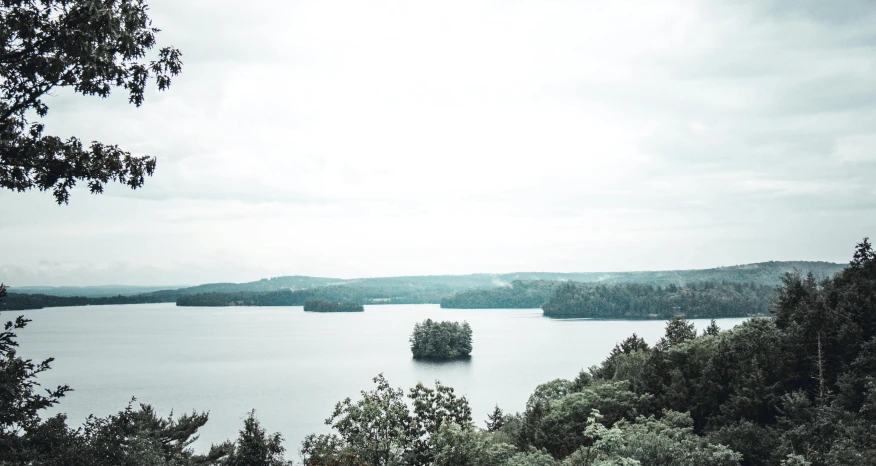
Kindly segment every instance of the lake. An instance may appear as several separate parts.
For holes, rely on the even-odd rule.
[[[665,321],[622,321],[556,320],[543,317],[540,309],[514,310],[447,310],[435,305],[399,305],[365,306],[365,313],[306,314],[301,307],[242,307],[208,308],[177,307],[170,303],[158,304],[78,307],[4,312],[3,321],[21,313],[34,321],[19,333],[22,355],[36,360],[54,356],[53,369],[40,377],[41,384],[52,387],[66,383],[75,389],[50,413],[67,412],[69,424],[77,426],[90,414],[105,416],[123,409],[132,396],[157,407],[160,414],[209,411],[211,417],[194,449],[203,452],[213,443],[236,437],[246,415],[252,408],[268,432],[280,431],[286,440],[287,457],[298,459],[297,450],[304,435],[329,431],[323,422],[331,413],[336,402],[373,388],[372,378],[382,372],[393,386],[408,389],[420,381],[431,385],[437,379],[468,397],[478,426],[497,403],[506,412],[520,411],[536,385],[557,378],[574,378],[581,369],[600,363],[615,344],[635,331],[653,345],[663,333]],[[408,338],[415,323],[427,318],[469,322],[473,330],[473,350],[471,360],[442,363],[419,362],[411,359]],[[717,324],[725,330],[746,319],[720,319]],[[694,320],[700,333],[709,321]]]

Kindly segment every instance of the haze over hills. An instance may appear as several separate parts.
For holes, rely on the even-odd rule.
[[[97,286],[9,286],[8,289],[15,293],[30,294],[39,294],[64,297],[85,297],[92,298],[122,296],[129,296],[171,289],[180,289],[188,286],[172,285],[154,286],[118,285],[99,285]]]
[[[451,294],[460,291],[506,286],[516,280],[567,281],[611,284],[636,283],[661,286],[712,281],[740,282],[774,286],[778,284],[782,275],[795,269],[813,273],[820,278],[830,276],[843,269],[846,265],[829,262],[795,261],[778,262],[771,261],[707,269],[624,272],[592,272],[570,273],[542,272],[519,272],[495,274],[483,273],[463,275],[438,275],[360,278],[349,279],[301,276],[297,275],[268,278],[246,283],[213,283],[179,288],[150,286],[146,287],[116,285],[79,287],[13,286],[8,288],[11,293],[24,294],[39,294],[51,296],[77,296],[89,298],[128,296],[152,297],[158,300],[174,301],[180,296],[210,293],[254,293],[285,290],[302,290],[320,287],[342,285],[352,288],[393,289],[402,288],[419,289]]]

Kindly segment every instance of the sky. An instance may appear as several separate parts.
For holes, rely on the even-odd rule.
[[[134,153],[157,156],[157,172],[137,191],[114,185],[99,197],[77,187],[68,206],[56,206],[50,193],[0,191],[0,280],[12,285],[180,285],[224,281],[238,282],[283,275],[350,277],[529,271],[577,272],[706,268],[772,260],[848,261],[857,242],[876,233],[876,6],[872,1],[684,1],[632,2],[443,0],[439,2],[386,1],[149,0],[159,44],[180,48],[185,66],[167,93],[151,89],[141,109],[128,105],[123,90],[104,100],[62,90],[47,99],[46,133],[116,144]]]

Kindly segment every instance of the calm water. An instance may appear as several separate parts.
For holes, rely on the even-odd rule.
[[[3,321],[21,313],[34,320],[20,335],[22,355],[35,359],[55,356],[54,368],[40,379],[45,387],[66,383],[75,388],[53,412],[67,412],[70,424],[79,425],[89,413],[104,416],[121,410],[132,396],[157,407],[161,413],[210,410],[210,419],[195,446],[197,451],[236,435],[246,414],[254,408],[265,429],[284,433],[289,458],[296,458],[301,439],[309,433],[328,431],[323,422],[337,401],[373,387],[371,378],[381,372],[397,387],[409,388],[419,381],[432,384],[437,378],[467,396],[479,425],[496,404],[510,412],[521,410],[535,385],[556,378],[574,378],[579,370],[601,362],[616,342],[635,332],[653,344],[663,333],[664,321],[612,321],[556,320],[541,317],[541,310],[442,310],[436,305],[367,306],[364,313],[324,314],[304,313],[301,307],[263,308],[178,308],[172,304],[152,304],[48,309],[2,314]],[[471,361],[446,363],[422,363],[411,359],[407,339],[415,323],[426,318],[468,321],[473,329],[473,351]],[[718,325],[726,330],[745,319],[721,319]],[[708,322],[695,321],[700,331]]]

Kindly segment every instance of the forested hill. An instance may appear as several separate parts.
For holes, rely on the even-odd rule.
[[[666,319],[679,315],[689,318],[743,317],[769,314],[770,299],[775,296],[775,288],[767,285],[706,282],[682,287],[671,285],[666,287],[638,284],[598,285],[574,283],[565,283],[559,286],[543,306],[544,315],[548,317],[613,319],[646,318]]]
[[[102,286],[21,286],[11,287],[13,292],[19,294],[31,294],[64,297],[95,298],[142,295],[161,291],[176,290],[185,287],[181,286],[138,286],[116,285],[104,285]]]
[[[778,285],[782,276],[786,273],[798,270],[805,274],[811,272],[818,278],[828,278],[843,269],[843,265],[824,262],[767,262],[763,263],[699,270],[578,274],[520,273],[513,276],[537,276],[543,278],[538,280],[515,280],[506,285],[492,288],[462,291],[441,300],[441,308],[478,309],[501,308],[538,308],[547,302],[558,286],[564,283],[575,282],[592,286],[599,285],[621,285],[634,284],[665,288],[670,287],[684,287],[695,284],[710,283],[739,283],[765,287],[765,290],[760,290],[756,308],[761,309],[767,305],[770,289]],[[634,289],[621,287],[614,291],[626,293]],[[509,275],[501,275],[501,279],[509,278]]]
[[[403,389],[393,389],[382,375],[375,377],[376,389],[362,392],[361,398],[339,402],[327,423],[332,426],[332,433],[307,436],[300,451],[305,465],[388,464],[406,453],[418,464],[581,466],[585,465],[798,466],[871,466],[876,464],[876,265],[876,254],[867,241],[859,245],[850,266],[830,280],[820,281],[793,274],[778,288],[772,318],[754,318],[723,332],[714,322],[703,330],[682,318],[668,321],[664,336],[653,346],[634,333],[616,345],[602,364],[580,372],[574,379],[556,379],[537,386],[522,411],[508,415],[497,406],[487,419],[485,431],[474,427],[468,401],[436,382],[435,390],[416,385],[406,401]],[[384,431],[405,432],[409,425],[423,426],[421,436],[363,435],[359,425],[386,425]],[[613,289],[648,287],[622,284]],[[441,425],[433,420],[443,415]],[[413,413],[404,409],[413,404]]]
[[[225,306],[302,306],[307,301],[316,299],[336,302],[344,301],[368,304],[415,304],[439,302],[443,296],[453,293],[455,290],[447,287],[405,286],[387,284],[383,286],[361,286],[345,285],[327,286],[298,290],[282,290],[263,292],[206,293],[180,296],[176,302],[178,306],[200,306],[204,307]]]
[[[574,282],[609,284],[637,283],[663,287],[673,284],[677,286],[708,281],[742,283],[776,286],[782,275],[795,269],[813,273],[818,277],[829,277],[842,269],[844,265],[825,262],[765,262],[753,264],[698,270],[569,273],[527,272],[496,274],[390,277],[346,279],[300,276],[284,276],[244,283],[214,283],[176,289],[130,294],[136,287],[122,289],[110,287],[80,287],[81,293],[76,293],[77,287],[9,287],[10,294],[5,303],[0,303],[0,309],[30,309],[55,306],[176,302],[185,296],[208,295],[200,298],[183,299],[183,305],[223,306],[244,303],[259,305],[302,305],[305,299],[350,300],[363,303],[441,303],[445,297],[448,307],[536,307],[545,301],[547,284],[542,282]],[[526,293],[506,289],[512,282],[529,283]],[[456,293],[492,289],[494,293],[452,296]],[[40,294],[28,294],[23,291],[38,291]],[[119,292],[115,295],[109,295],[112,289]],[[268,302],[278,304],[254,304]]]
[[[442,299],[440,304],[442,308],[471,309],[525,309],[540,308],[550,297],[556,288],[565,282],[540,280],[515,280],[510,285],[491,289],[482,289],[459,292]]]
[[[47,307],[64,307],[94,305],[111,305],[157,303],[175,302],[181,294],[176,290],[167,290],[130,296],[113,296],[95,297],[73,296],[61,296],[45,294],[33,294],[9,293],[0,300],[0,311],[7,310],[18,310],[39,309]]]
[[[634,283],[661,286],[673,284],[680,286],[690,283],[714,282],[753,283],[760,285],[776,286],[781,283],[781,277],[786,273],[798,270],[804,274],[811,272],[818,278],[832,277],[847,265],[820,261],[771,261],[765,262],[707,269],[625,272],[559,273],[519,273],[495,275],[496,280],[508,283],[518,280],[571,281],[585,283],[616,284]]]

